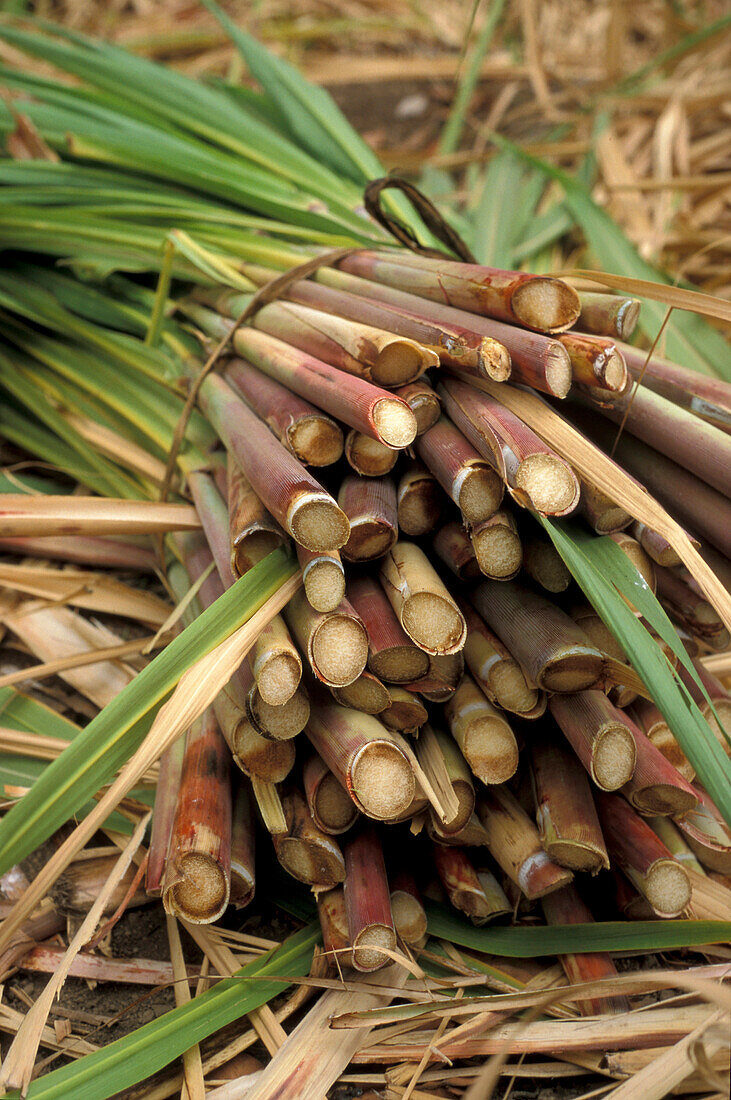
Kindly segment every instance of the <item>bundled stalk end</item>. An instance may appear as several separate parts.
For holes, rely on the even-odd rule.
[[[390,901],[390,893],[381,843],[373,828],[365,828],[345,844],[345,903],[348,920],[349,938],[353,951],[353,964],[355,969],[365,972],[374,971],[388,964],[392,959],[383,951],[395,951],[396,937]]]
[[[386,593],[406,633],[421,649],[430,654],[446,654],[458,652],[464,645],[466,630],[464,619],[453,599],[421,549],[412,543],[399,541],[384,558],[381,574]]]

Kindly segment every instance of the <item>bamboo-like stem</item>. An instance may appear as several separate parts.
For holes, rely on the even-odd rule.
[[[248,906],[253,899],[255,891],[255,826],[251,786],[240,779],[235,781],[232,816],[230,904],[239,909]]]
[[[656,591],[657,584],[655,567],[652,558],[645,552],[640,543],[625,531],[610,533],[609,536],[621,550],[640,574],[652,592]],[[633,610],[637,610],[630,601],[625,600]]]
[[[403,628],[416,645],[430,654],[447,654],[457,652],[463,647],[467,629],[463,617],[452,597],[420,548],[413,543],[399,540],[382,560],[380,575],[386,594]]]
[[[504,786],[496,786],[483,793],[478,804],[478,815],[488,837],[487,845],[490,852],[509,879],[514,883],[529,900],[534,900],[561,888],[572,880],[572,872],[554,863],[543,849],[537,829],[513,795]]]
[[[240,577],[275,549],[286,542],[286,535],[269,513],[255,492],[233,455],[229,452],[228,459],[227,497],[229,514],[229,528],[231,567],[235,575]]]
[[[585,387],[596,387],[620,395],[627,385],[628,373],[625,361],[615,342],[607,337],[595,335],[588,335],[581,332],[571,331],[556,337],[569,354],[573,381]]]
[[[274,835],[272,839],[276,855],[280,864],[292,877],[317,889],[324,889],[335,886],[345,879],[345,866],[342,854],[336,841],[321,829],[313,819],[304,796],[296,787],[288,786],[283,789],[280,795],[287,825],[287,833]]]
[[[398,518],[396,489],[390,478],[362,478],[351,475],[343,478],[338,496],[338,504],[348,518],[350,525],[350,536],[342,551],[343,559],[352,562],[367,562],[383,556],[394,544],[398,537]]]
[[[467,524],[476,524],[492,516],[499,507],[503,496],[503,487],[501,479],[492,467],[453,424],[443,415],[432,428],[416,439],[415,450],[419,457],[460,510]]]
[[[497,784],[505,782],[515,773],[518,763],[518,748],[514,734],[504,717],[484,696],[471,678],[466,674],[457,689],[445,705],[444,712],[453,736],[474,775],[486,784]]]
[[[533,683],[539,687],[551,692],[575,692],[590,687],[603,676],[603,656],[578,626],[556,605],[516,582],[483,581],[473,592],[473,604],[480,616],[499,637]]]
[[[614,660],[630,667],[625,653],[612,633],[601,618],[589,603],[584,603],[572,606],[569,612],[571,617],[580,627],[591,641],[600,651]],[[637,697],[636,691],[627,686],[614,684],[607,693],[612,702],[619,707],[629,706]]]
[[[527,537],[522,537],[523,559],[522,563],[525,571],[532,579],[548,592],[557,594],[566,590],[574,579],[550,540],[541,534],[532,531]]]
[[[447,379],[437,387],[446,413],[479,453],[493,465],[517,503],[546,515],[566,515],[577,507],[580,497],[579,481],[568,463],[546,444],[512,412],[494,398],[456,379]]]
[[[649,902],[655,913],[662,917],[677,917],[685,910],[691,900],[691,888],[685,868],[675,859],[649,826],[622,797],[598,791],[597,805],[600,821],[612,864],[621,869],[628,877],[637,891]]]
[[[481,574],[489,578],[503,581],[512,579],[521,569],[523,550],[515,518],[511,512],[501,509],[487,519],[473,525],[470,530],[470,537]]]
[[[529,682],[520,666],[499,638],[494,634],[466,601],[461,601],[460,606],[465,616],[468,631],[464,651],[465,660],[478,686],[492,704],[525,718],[536,718],[545,712],[546,700],[545,695]]]
[[[426,675],[429,665],[428,655],[413,644],[401,625],[385,593],[377,581],[370,577],[363,576],[349,582],[347,591],[349,598],[365,625],[368,635],[369,646],[368,665],[371,671],[382,680],[395,683],[411,683]]]
[[[632,516],[617,504],[600,489],[589,482],[584,478],[580,478],[581,493],[578,511],[587,521],[597,534],[610,534],[628,527],[632,521]]]
[[[374,829],[370,827],[361,830],[344,844],[345,874],[344,896],[348,922],[348,935],[353,951],[353,964],[356,970],[371,972],[388,964],[392,960],[382,949],[393,951],[396,947],[396,937],[390,903],[390,893],[381,843]]]
[[[448,834],[458,833],[463,829],[473,814],[475,806],[475,792],[470,770],[455,741],[451,736],[427,724],[421,729],[415,749],[420,765],[441,797],[443,804],[448,811],[452,807],[454,812],[445,821],[437,819],[440,830]]]
[[[614,457],[624,470],[639,481],[654,497],[670,511],[673,517],[693,534],[708,539],[716,549],[727,557],[731,557],[731,499],[695,477],[691,472],[639,440],[628,432],[623,432],[616,444]],[[607,452],[614,446],[617,433],[615,428],[588,410],[572,407],[568,412],[572,423]]]
[[[274,783],[251,776],[251,786],[262,823],[271,836],[281,836],[287,832],[287,821],[278,786]]]
[[[230,886],[232,811],[228,749],[212,711],[208,710],[187,736],[176,812],[162,882],[162,898],[166,911],[194,923],[210,923],[222,915],[228,903]]]
[[[347,915],[343,887],[338,886],[330,890],[317,892],[317,908],[323,939],[324,952],[331,968],[338,971],[352,965]]]
[[[334,611],[343,600],[345,593],[345,579],[343,566],[338,551],[325,552],[308,550],[297,544],[298,561],[303,575],[303,586],[307,600],[315,611],[325,613]]]
[[[620,346],[631,375],[636,381],[642,373],[642,385],[677,405],[690,411],[696,416],[726,432],[731,432],[731,391],[727,382],[701,375],[697,372],[671,362],[653,353],[648,364],[646,351],[623,342]]]
[[[679,619],[692,634],[702,639],[711,638],[722,634],[725,629],[723,621],[713,606],[685,582],[683,575],[676,571],[658,566],[655,571],[657,580],[657,593],[660,601],[672,611],[673,616]]]
[[[497,896],[487,897],[480,878],[468,855],[462,848],[433,844],[432,855],[436,870],[453,906],[468,916],[475,924],[480,925],[511,912],[511,906],[496,882]]]
[[[639,698],[634,701],[631,713],[632,718],[650,741],[687,781],[691,782],[695,777],[695,771],[675,738],[665,718],[652,701]]]
[[[0,538],[70,536],[144,535],[180,531],[192,531],[199,528],[200,522],[194,509],[185,504],[78,496],[73,494],[56,496],[48,494],[0,493]]]
[[[424,946],[427,933],[427,919],[420,892],[415,879],[411,872],[400,866],[398,870],[389,874],[391,912],[395,930],[400,940],[411,947],[420,948]]]
[[[552,696],[549,701],[550,711],[572,748],[598,788],[605,790],[617,790],[631,779],[636,765],[637,753],[634,727],[623,711],[619,711],[598,689],[571,694]]]
[[[680,559],[677,553],[666,539],[660,534],[636,520],[632,525],[631,533],[638,542],[644,551],[656,564],[666,567],[672,567],[680,565]]]
[[[334,550],[344,545],[350,533],[347,520],[332,498],[231,389],[223,379],[210,373],[201,386],[199,399],[202,409],[229,452],[233,453],[245,476],[256,494],[277,522],[298,542],[312,550]]]
[[[552,860],[575,871],[588,871],[593,874],[610,865],[586,772],[574,754],[557,742],[552,742],[539,735],[530,740],[531,776],[536,808],[536,816],[543,847]]]
[[[427,820],[427,831],[432,840],[439,844],[448,846],[469,847],[484,847],[487,843],[487,834],[477,814],[474,813],[466,824],[458,833],[451,834],[444,832],[439,823],[433,816]]]
[[[340,705],[369,714],[379,714],[391,706],[391,696],[388,688],[370,670],[364,670],[358,678],[351,684],[331,689],[332,695]]]
[[[395,685],[391,685],[388,689],[390,704],[379,713],[379,720],[390,729],[406,734],[417,734],[421,728],[428,720],[428,714],[426,708],[417,694]]]
[[[156,558],[153,551],[132,541],[115,540],[90,536],[44,536],[36,537],[0,538],[0,551],[21,556],[49,559],[103,568],[152,572],[156,567]]]
[[[248,777],[264,782],[274,783],[283,781],[291,771],[295,760],[295,747],[292,739],[275,741],[265,737],[254,727],[248,715],[245,701],[234,695],[230,685],[216,697],[213,705],[217,720],[237,764]]]
[[[475,580],[481,576],[480,569],[474,547],[469,535],[462,524],[455,521],[450,521],[441,527],[433,537],[432,548],[439,558],[460,581]]]
[[[387,729],[373,716],[325,702],[319,702],[314,706],[306,732],[310,742],[364,814],[377,820],[392,820],[401,816],[409,809],[417,791],[414,769],[404,740],[396,733]]]
[[[592,912],[583,900],[573,882],[558,891],[553,892],[542,899],[541,904],[547,924],[562,927],[578,923],[593,923],[594,919]],[[606,952],[585,952],[577,954],[559,954],[559,960],[570,984],[597,981],[616,978],[618,973],[610,954]],[[630,1005],[626,996],[619,995],[610,999],[589,999],[576,1002],[577,1008],[585,1015],[616,1014],[629,1011]]]
[[[644,814],[658,814],[662,815],[681,814],[693,809],[697,802],[697,796],[692,786],[643,732],[626,717],[625,721],[631,726],[636,745],[636,762],[632,778],[622,787],[622,792],[635,809]]]
[[[674,858],[698,875],[705,876],[706,872],[687,841],[677,826],[666,816],[649,817],[648,822],[653,830],[670,852]]]
[[[351,429],[346,435],[344,451],[346,460],[355,473],[363,477],[382,477],[386,475],[395,467],[400,452],[394,449],[364,433]]]
[[[443,703],[453,696],[464,674],[464,662],[463,651],[454,654],[438,655],[429,655],[429,668],[426,678],[418,685],[414,684],[408,685],[410,690],[417,689],[425,700],[435,703]]]
[[[202,524],[207,543],[214,560],[224,589],[230,587],[236,578],[232,565],[229,532],[229,519],[226,504],[218,489],[214,480],[209,474],[201,471],[191,471],[187,478],[192,497]]]
[[[436,423],[440,416],[441,404],[438,396],[433,388],[425,380],[421,379],[398,388],[393,391],[408,404],[416,418],[417,426],[417,437],[427,431]]]
[[[557,332],[571,327],[577,319],[581,308],[578,296],[572,288],[558,279],[441,259],[437,260],[410,252],[371,252],[362,250],[346,257],[337,264],[340,269],[368,279],[404,288],[423,297],[439,302],[447,301],[450,305],[543,332]]]
[[[180,737],[162,754],[156,789],[148,856],[145,885],[147,893],[152,896],[159,897],[161,893],[161,882],[177,808],[177,794],[181,780],[185,750],[185,737]]]
[[[235,349],[267,375],[343,423],[394,448],[403,448],[412,443],[416,435],[416,419],[406,403],[392,394],[355,375],[346,375],[343,371],[276,338],[247,327],[239,327],[233,338]]]
[[[704,789],[697,785],[694,788],[698,801],[694,808],[676,819],[676,823],[703,866],[714,872],[726,875],[731,874],[731,828]]]
[[[397,489],[397,515],[399,531],[410,537],[418,537],[433,531],[439,521],[444,501],[441,490],[435,478],[420,462],[411,461],[401,477]]]
[[[731,696],[721,682],[698,660],[693,660],[695,670],[713,705],[713,710],[700,690],[686,670],[681,667],[678,674],[727,753],[731,754],[731,747],[724,733],[731,736]]]
[[[303,465],[326,466],[338,461],[342,455],[344,443],[342,430],[336,422],[309,403],[244,360],[234,358],[226,366],[225,377],[235,391],[241,395],[257,415],[265,422],[280,441]]]
[[[611,337],[621,340],[629,340],[636,327],[640,311],[640,303],[637,299],[618,294],[595,292],[579,291],[578,295],[581,303],[581,311],[576,324],[579,331]]]
[[[302,770],[302,778],[305,795],[310,813],[316,825],[321,831],[331,835],[338,835],[348,830],[358,817],[358,810],[347,792],[317,753],[313,753],[307,759]]]
[[[353,683],[364,670],[368,656],[368,638],[364,624],[357,612],[345,598],[333,612],[317,612],[311,606],[301,588],[285,608],[284,617],[301,651],[306,654],[311,667],[318,679],[331,686],[343,686]]]
[[[247,657],[259,694],[264,702],[272,706],[281,706],[291,699],[300,683],[302,672],[302,665],[300,657],[282,617],[277,614],[262,630]]]

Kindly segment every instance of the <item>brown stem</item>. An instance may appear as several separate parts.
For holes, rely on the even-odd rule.
[[[380,969],[392,960],[381,949],[396,950],[396,937],[390,903],[390,893],[381,843],[374,829],[367,826],[346,842],[344,847],[345,869],[345,902],[348,919],[349,939],[353,949],[353,965],[357,970],[368,972]]]

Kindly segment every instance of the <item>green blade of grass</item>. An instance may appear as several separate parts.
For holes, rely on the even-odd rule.
[[[224,640],[250,617],[296,570],[291,554],[278,549],[242,577],[145,667],[87,726],[64,753],[49,766],[31,790],[0,822],[0,874],[29,854],[82,806],[130,757],[142,741],[157,710],[187,669]]]

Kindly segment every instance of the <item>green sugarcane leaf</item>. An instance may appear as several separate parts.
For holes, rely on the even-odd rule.
[[[561,557],[593,606],[616,638],[642,680],[704,786],[726,821],[731,822],[731,763],[688,691],[671,668],[664,654],[618,593],[625,587],[627,596],[631,601],[641,600],[665,632],[668,628],[661,622],[662,610],[649,607],[652,601],[657,602],[649,589],[645,592],[635,576],[625,576],[622,563],[615,561],[613,552],[608,549],[597,549],[596,544],[610,540],[588,535],[570,523],[559,525],[539,516]],[[612,543],[619,555],[622,551]]]
[[[279,548],[242,577],[161,652],[93,719],[56,761],[49,765],[32,789],[0,822],[0,874],[29,854],[82,806],[131,756],[141,743],[157,710],[188,668],[228,637],[252,615],[296,570],[292,555]]]
[[[32,1082],[26,1096],[32,1100],[106,1100],[140,1081],[144,1081],[179,1057],[187,1049],[269,1001],[289,987],[291,978],[304,977],[309,971],[314,948],[320,938],[319,924],[314,922],[287,939],[280,947],[241,968],[230,978],[221,981],[205,993],[101,1049]]]

